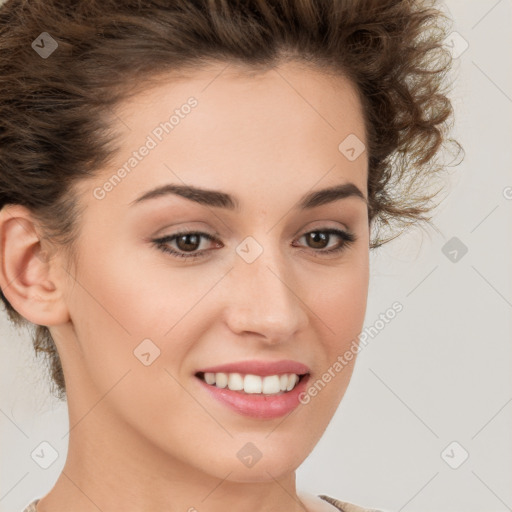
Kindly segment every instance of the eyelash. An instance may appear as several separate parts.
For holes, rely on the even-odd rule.
[[[177,258],[183,258],[188,259],[193,258],[204,257],[207,250],[194,253],[183,253],[169,248],[168,244],[181,236],[188,235],[198,235],[207,239],[207,240],[219,242],[217,238],[207,233],[195,231],[182,231],[169,236],[159,238],[153,240],[154,245],[160,250]],[[323,255],[330,255],[338,253],[344,250],[358,239],[352,232],[329,228],[324,229],[317,229],[305,233],[300,237],[313,233],[321,233],[338,236],[344,241],[341,245],[332,249],[324,250],[319,250],[311,249],[316,253]]]

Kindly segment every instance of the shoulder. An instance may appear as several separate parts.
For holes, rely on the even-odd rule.
[[[317,495],[304,491],[299,491],[297,495],[308,512],[334,512],[337,510],[343,512],[385,512],[385,511],[367,508],[344,501],[325,495]]]
[[[318,497],[337,508],[342,512],[384,512],[374,509],[370,509],[366,508],[347,502],[343,501],[324,495],[319,495]],[[33,500],[22,512],[37,512],[36,507],[38,500]]]
[[[370,509],[360,506],[347,502],[343,501],[324,495],[319,495],[319,499],[320,498],[331,504],[338,509],[343,512],[385,512],[374,509]]]
[[[37,503],[39,500],[37,499],[33,501],[22,511],[25,512],[37,512],[36,507]]]

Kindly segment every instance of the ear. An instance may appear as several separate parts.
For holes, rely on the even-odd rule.
[[[47,252],[42,249],[42,236],[39,231],[38,224],[28,209],[20,205],[4,205],[0,212],[0,286],[4,295],[16,311],[27,320],[37,325],[50,326],[69,322],[69,314],[63,296],[63,267],[61,261],[57,258],[50,260]]]

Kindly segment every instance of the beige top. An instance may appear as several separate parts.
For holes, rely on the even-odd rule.
[[[357,505],[342,501],[336,499],[325,495],[319,495],[320,498],[331,504],[342,512],[380,512],[380,511],[373,509],[364,508]],[[27,506],[22,512],[37,512],[36,507],[38,500],[37,498]]]

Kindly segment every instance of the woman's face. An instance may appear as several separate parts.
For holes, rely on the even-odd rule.
[[[354,359],[340,367],[339,362],[363,328],[369,277],[369,238],[367,204],[367,162],[363,144],[365,137],[361,106],[349,81],[290,63],[264,73],[252,74],[241,68],[218,63],[186,79],[172,80],[129,99],[116,111],[122,146],[114,164],[89,181],[80,183],[80,202],[85,206],[77,248],[78,258],[64,292],[71,322],[51,328],[63,361],[67,385],[72,437],[79,439],[100,432],[107,450],[123,446],[218,477],[234,481],[263,481],[295,470],[317,443],[343,397],[351,375]],[[245,385],[248,392],[208,385],[197,372],[209,370],[209,374],[227,373],[229,387]],[[292,391],[283,393],[278,385],[291,386],[295,380],[281,375],[308,372]],[[329,193],[316,194],[332,187],[346,187]],[[225,385],[223,375],[215,375],[219,386]]]

